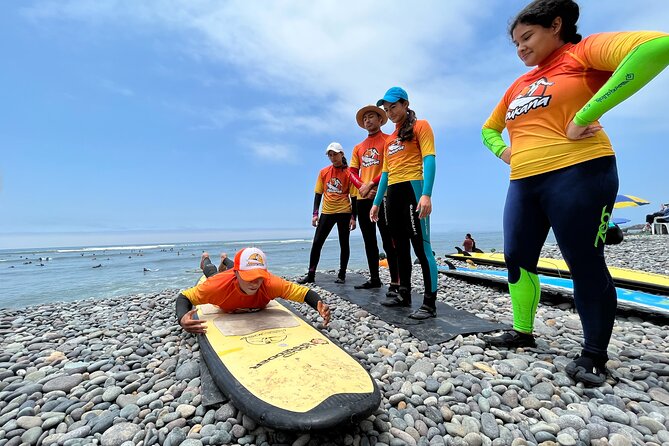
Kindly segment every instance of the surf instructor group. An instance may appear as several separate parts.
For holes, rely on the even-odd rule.
[[[616,292],[604,258],[606,230],[618,188],[618,175],[613,147],[599,120],[605,113],[635,93],[669,65],[669,34],[657,32],[613,32],[594,34],[584,38],[576,31],[580,7],[572,0],[536,0],[527,5],[511,23],[509,34],[520,60],[532,69],[513,82],[481,129],[483,144],[511,168],[503,219],[505,259],[513,311],[513,329],[498,336],[484,338],[488,346],[499,348],[535,347],[533,328],[540,292],[537,261],[551,227],[573,277],[575,302],[583,327],[583,349],[565,369],[574,380],[593,387],[605,383],[607,352],[615,318]],[[410,306],[412,282],[411,245],[421,265],[424,295],[422,306],[408,317],[420,320],[437,317],[437,267],[430,241],[429,219],[436,172],[436,151],[432,127],[409,107],[408,93],[401,87],[391,87],[374,106],[365,106],[358,112],[357,123],[370,131],[370,137],[353,151],[353,170],[337,177],[343,192],[337,197],[344,203],[339,230],[342,253],[338,282],[344,283],[348,258],[348,230],[355,227],[355,198],[360,202],[360,220],[371,277],[360,290],[380,287],[375,227],[371,223],[379,222],[384,247],[390,255],[391,280],[396,287],[381,304],[388,306]],[[190,333],[204,333],[204,324],[193,317],[191,306],[211,302],[226,311],[258,310],[277,297],[310,304],[321,315],[326,326],[330,319],[330,309],[313,290],[269,274],[263,252],[255,248],[246,248],[236,254],[233,268],[181,293],[176,300],[179,324]],[[318,201],[314,208],[316,235],[306,282],[313,282],[320,249],[336,220],[324,214],[318,223]],[[393,133],[387,136],[379,130],[388,118],[396,125]],[[325,151],[331,158],[344,155],[340,144]],[[511,143],[504,142],[502,130],[507,129]],[[363,174],[362,169],[376,162],[375,169]]]

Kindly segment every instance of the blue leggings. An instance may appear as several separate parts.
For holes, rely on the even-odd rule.
[[[514,311],[514,328],[520,331],[531,332],[540,293],[538,288],[537,265],[541,249],[552,226],[559,247],[572,275],[575,305],[580,316],[584,334],[583,351],[595,357],[605,357],[612,331],[617,303],[616,291],[604,259],[604,239],[618,188],[618,178],[615,157],[606,156],[554,171],[510,182],[504,212],[504,250],[508,273],[509,285]]]

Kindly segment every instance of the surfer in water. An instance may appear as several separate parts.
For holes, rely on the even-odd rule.
[[[606,377],[607,348],[612,334],[617,302],[615,287],[605,262],[604,251],[607,230],[618,187],[618,178],[615,155],[610,141],[598,120],[609,110],[638,91],[669,64],[669,35],[658,32],[614,32],[595,34],[584,39],[577,33],[578,5],[572,0],[535,0],[523,9],[511,24],[509,31],[519,57],[527,67],[537,67],[518,78],[509,88],[484,125],[482,131],[483,144],[512,168],[504,212],[504,251],[513,310],[513,330],[498,336],[485,338],[488,345],[505,348],[536,346],[532,332],[540,293],[537,265],[541,249],[551,227],[573,278],[575,303],[583,328],[584,339],[582,351],[566,368],[566,373],[576,381],[593,386],[603,385]],[[501,134],[505,127],[510,135],[510,145],[506,144]]]
[[[293,283],[272,274],[267,269],[267,258],[261,249],[248,247],[241,250],[235,255],[233,268],[214,275],[195,286],[179,293],[176,300],[177,321],[185,331],[196,334],[206,333],[206,322],[193,318],[198,310],[192,306],[210,303],[217,306],[223,311],[230,313],[257,311],[262,309],[272,300],[278,297],[298,302],[305,302],[317,311],[323,319],[323,325],[327,327],[331,316],[329,307],[316,292],[304,286]],[[203,255],[201,266],[203,270],[210,265],[216,270],[215,266]]]

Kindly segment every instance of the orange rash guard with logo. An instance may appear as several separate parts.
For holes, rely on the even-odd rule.
[[[262,309],[272,300],[278,297],[289,300],[302,303],[307,293],[309,288],[287,281],[270,273],[269,278],[264,280],[257,292],[251,296],[246,294],[240,289],[233,270],[228,270],[210,277],[203,282],[181,293],[194,305],[199,305],[207,303],[216,305],[226,312],[233,312],[248,309]]]
[[[322,169],[319,173],[315,187],[315,193],[323,195],[322,214],[351,213],[352,209],[349,194],[351,188],[351,184],[348,171],[348,168],[336,168],[332,165]]]
[[[604,33],[591,35],[577,44],[565,44],[540,65],[516,80],[507,91],[482,128],[501,132],[506,126],[511,142],[511,180],[524,178],[563,168],[601,157],[614,155],[610,140],[603,130],[591,137],[576,141],[566,139],[566,128],[580,109],[585,105],[610,77],[625,57],[637,46],[665,34],[641,31],[643,32],[628,32]]]
[[[414,138],[410,141],[398,141],[397,137],[398,133],[398,128],[389,136],[387,137],[384,149],[383,172],[388,172],[388,185],[415,180],[423,180],[423,157],[430,155],[436,155],[433,132],[429,124],[426,120],[416,120],[414,127]]]
[[[390,136],[380,131],[373,135],[369,136],[363,141],[354,147],[352,154],[350,165],[350,169],[359,169],[359,178],[363,184],[368,183],[371,181],[378,182],[383,168],[383,155],[386,139]]]

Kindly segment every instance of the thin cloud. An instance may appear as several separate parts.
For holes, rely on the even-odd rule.
[[[135,92],[131,89],[127,87],[120,85],[112,80],[106,79],[101,79],[99,83],[105,89],[119,95],[129,97],[135,95]]]
[[[487,115],[513,79],[525,70],[515,56],[506,34],[507,21],[523,5],[520,1],[498,18],[500,5],[491,1],[461,2],[421,1],[408,8],[404,2],[345,2],[330,0],[314,2],[277,1],[262,4],[239,0],[220,2],[181,0],[142,2],[127,0],[71,0],[62,2],[44,1],[24,10],[24,14],[34,20],[72,20],[95,24],[105,22],[180,31],[192,35],[185,48],[193,59],[217,60],[238,68],[242,82],[258,92],[268,92],[269,105],[247,111],[236,110],[233,116],[217,112],[207,113],[204,128],[228,125],[237,118],[247,118],[256,129],[282,134],[307,129],[314,132],[339,131],[350,126],[352,113],[361,105],[375,101],[391,85],[403,85],[409,92],[412,105],[422,115],[444,127],[452,127],[479,121]],[[583,1],[581,27],[585,33],[624,29],[662,28],[669,22],[669,13],[663,2],[646,1],[632,5],[620,2],[592,5]],[[309,104],[301,109],[276,112],[288,102]],[[480,27],[493,20],[494,29]],[[657,87],[665,87],[669,82],[664,80]]]
[[[262,160],[274,162],[284,162],[294,164],[296,164],[298,149],[292,145],[264,143],[250,143],[249,147],[254,155],[258,158]]]

